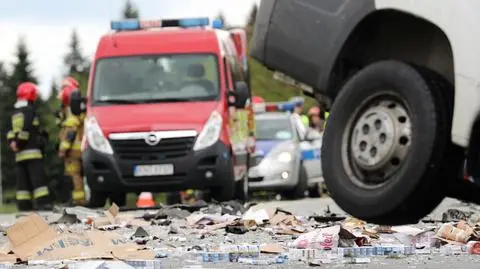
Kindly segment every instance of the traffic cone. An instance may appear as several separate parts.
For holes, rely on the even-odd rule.
[[[140,208],[152,207],[155,206],[155,203],[153,198],[153,194],[150,192],[142,192],[139,196],[136,205],[139,209]]]

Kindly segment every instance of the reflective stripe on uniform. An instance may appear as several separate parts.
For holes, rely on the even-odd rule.
[[[80,151],[81,151],[81,141],[75,141],[73,144],[71,149],[75,151],[75,150]]]
[[[62,124],[62,126],[67,127],[76,127],[80,125],[81,123],[81,122],[79,118],[71,115],[72,116],[67,117],[67,118]]]
[[[32,198],[32,196],[30,192],[28,191],[22,191],[20,190],[16,192],[16,200],[31,200]]]
[[[309,120],[308,116],[304,115],[301,115],[301,119],[303,123],[305,126],[309,126]]]
[[[71,144],[70,142],[66,141],[61,141],[60,145],[60,149],[62,150],[66,150],[70,149],[72,145]]]
[[[33,195],[35,199],[40,198],[46,196],[47,196],[49,195],[49,191],[47,186],[41,186],[43,187],[39,187],[34,190],[34,194]]]
[[[22,131],[18,133],[18,139],[23,140],[28,140],[29,138],[29,133],[26,131]]]
[[[12,116],[12,128],[14,132],[18,132],[22,130],[24,125],[24,117],[23,113],[18,113]]]
[[[38,149],[26,149],[28,150],[23,150],[19,152],[16,153],[15,158],[16,162],[35,159],[42,159],[43,157],[42,152]]]
[[[81,200],[85,199],[85,192],[83,191],[72,191],[72,199],[75,200]]]
[[[15,132],[11,131],[10,130],[7,134],[7,138],[8,140],[16,138],[15,137]]]
[[[323,125],[324,129],[325,129],[328,118],[330,115],[330,113],[329,112],[325,112],[325,118],[324,127]]]
[[[33,126],[39,126],[40,125],[39,120],[38,118],[35,118],[32,123]]]

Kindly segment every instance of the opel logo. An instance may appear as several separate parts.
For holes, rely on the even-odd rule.
[[[146,143],[151,146],[157,145],[160,141],[160,139],[156,134],[152,133],[148,135],[147,136],[145,140]]]

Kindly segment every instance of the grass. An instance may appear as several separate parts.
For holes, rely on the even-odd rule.
[[[284,83],[273,78],[273,72],[269,70],[261,64],[250,57],[249,61],[249,65],[251,69],[251,75],[252,91],[254,95],[259,96],[263,98],[268,102],[278,102],[287,101],[291,98],[295,96],[303,96],[305,97],[306,102],[304,107],[307,109],[312,106],[316,104],[315,100],[307,96],[305,96],[303,94],[302,90],[296,87],[290,86]]]

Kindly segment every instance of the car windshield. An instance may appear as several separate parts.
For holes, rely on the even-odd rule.
[[[293,132],[291,123],[288,118],[280,118],[276,119],[270,118],[266,119],[256,118],[256,139],[260,141],[263,140],[288,140],[292,139],[294,135]]]
[[[125,57],[100,59],[96,64],[92,100],[95,104],[117,104],[163,102],[208,101],[219,99],[219,78],[217,60],[216,55],[200,54],[186,54],[184,55],[129,56]]]

